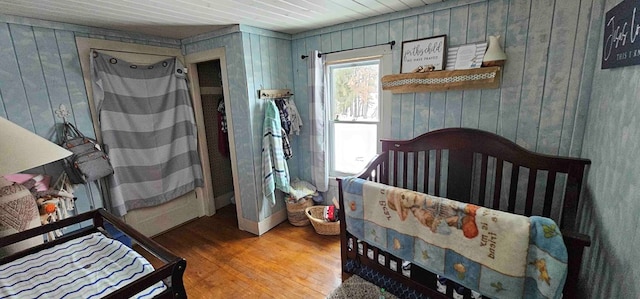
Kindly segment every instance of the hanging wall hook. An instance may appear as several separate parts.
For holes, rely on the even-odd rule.
[[[290,89],[274,89],[270,90],[266,89],[262,89],[257,91],[260,99],[272,99],[279,98],[290,97],[294,95],[295,94],[291,93]]]
[[[60,118],[62,118],[65,123],[67,122],[67,119],[70,114],[70,112],[69,112],[64,104],[60,104],[58,109],[56,110],[55,111],[56,116]]]

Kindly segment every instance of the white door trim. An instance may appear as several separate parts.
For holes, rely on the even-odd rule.
[[[239,229],[252,232],[255,231],[255,222],[244,218],[242,211],[242,201],[238,177],[238,171],[237,158],[235,146],[235,137],[233,129],[233,117],[232,106],[230,101],[229,90],[230,87],[227,74],[227,66],[224,47],[209,50],[191,54],[185,55],[185,62],[189,69],[188,74],[190,78],[192,90],[194,93],[194,99],[200,99],[200,90],[197,78],[197,63],[214,60],[220,60],[222,83],[225,108],[227,115],[227,121],[229,144],[231,165],[233,176],[234,195]],[[196,120],[200,131],[204,133],[204,129],[200,130],[200,124],[204,128],[204,120],[200,102],[198,104],[200,108]],[[210,216],[215,212],[215,204],[212,196],[206,210]],[[199,138],[200,146],[207,149],[206,138]],[[204,150],[202,152],[207,153],[208,157],[208,151]],[[209,170],[209,180],[211,176]]]

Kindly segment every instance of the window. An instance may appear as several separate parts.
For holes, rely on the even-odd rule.
[[[389,46],[380,46],[387,49],[376,47],[365,50],[356,50],[328,55],[326,66],[328,119],[330,176],[341,176],[354,174],[362,170],[371,159],[381,150],[379,140],[388,136],[390,122],[388,93],[381,90],[380,80],[383,75],[390,72],[390,53]]]

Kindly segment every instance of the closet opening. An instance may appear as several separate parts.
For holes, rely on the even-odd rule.
[[[235,204],[233,174],[231,162],[229,135],[225,106],[222,75],[220,59],[207,61],[196,63],[200,92],[201,104],[205,127],[207,148],[209,158],[211,191],[213,196],[216,212],[225,207],[231,204]],[[222,211],[229,211],[235,214],[235,208],[228,207]]]
[[[188,74],[198,129],[198,146],[202,164],[204,181],[202,210],[204,215],[209,216],[222,212],[234,218],[230,223],[236,222],[239,229],[251,232],[257,231],[253,222],[245,217],[243,213],[243,200],[240,190],[238,171],[238,158],[236,154],[234,127],[233,100],[229,95],[232,87],[229,83],[226,57],[224,48],[216,48],[185,55],[185,63],[188,68]],[[218,142],[218,105],[221,100],[224,101],[226,114],[229,152],[228,156],[219,151]],[[208,129],[205,123],[205,117],[207,122],[212,128]],[[202,76],[198,70],[202,68]],[[231,204],[233,198],[236,204]],[[207,108],[203,108],[205,104]]]

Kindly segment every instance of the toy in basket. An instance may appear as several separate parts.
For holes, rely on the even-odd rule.
[[[313,206],[305,209],[305,213],[317,233],[323,235],[340,235],[340,221],[336,220],[338,211],[336,208],[334,211],[333,206]],[[325,219],[332,219],[337,221],[330,221]]]

